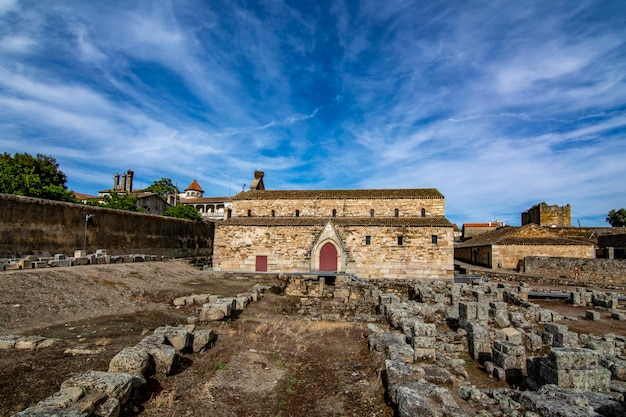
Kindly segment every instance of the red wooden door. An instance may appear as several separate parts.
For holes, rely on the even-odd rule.
[[[330,243],[326,243],[321,249],[320,254],[320,271],[328,271],[337,272],[337,251],[334,245]]]
[[[267,272],[267,256],[256,256],[256,269],[255,267],[256,272]]]

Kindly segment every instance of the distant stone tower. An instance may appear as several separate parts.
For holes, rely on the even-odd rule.
[[[126,174],[122,174],[116,173],[114,177],[114,185],[113,190],[118,192],[125,191],[131,194],[133,187],[133,182],[134,172],[129,169]],[[119,182],[121,178],[121,183]]]
[[[570,203],[564,206],[552,205],[548,205],[544,202],[543,202],[534,206],[522,213],[521,218],[522,222],[522,226],[528,224],[535,224],[548,227],[571,227],[571,208]]]
[[[264,181],[263,183],[264,172],[257,169],[254,173],[254,178],[250,186],[250,190],[265,190]]]

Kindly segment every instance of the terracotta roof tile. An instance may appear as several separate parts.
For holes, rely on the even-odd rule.
[[[424,188],[422,189],[362,189],[340,190],[254,190],[242,192],[233,197],[234,200],[268,200],[291,199],[361,199],[365,198],[370,199],[398,199],[409,198],[432,199],[443,199],[444,197],[436,188]]]
[[[495,230],[478,235],[456,246],[459,247],[466,247],[496,245],[594,245],[594,243],[583,238],[567,237],[562,236],[548,228],[543,227],[533,224],[529,224],[520,227],[508,226],[500,227]]]
[[[204,192],[204,191],[199,184],[195,178],[190,184],[188,187],[186,187],[184,191],[190,190]]]

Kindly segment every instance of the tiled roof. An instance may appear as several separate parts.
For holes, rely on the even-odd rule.
[[[456,246],[459,247],[467,247],[497,245],[594,245],[593,243],[584,238],[566,237],[562,236],[548,228],[543,227],[533,224],[528,224],[522,227],[504,226],[492,231],[481,234],[466,241]]]
[[[436,188],[424,188],[422,189],[362,189],[340,190],[254,190],[242,192],[236,195],[233,200],[269,200],[292,199],[398,199],[409,198],[432,199],[443,199],[444,197]]]
[[[182,198],[177,201],[183,204],[191,204],[212,203],[223,203],[232,201],[232,197],[207,197],[199,198]]]
[[[184,191],[190,190],[204,192],[204,191],[196,180],[195,178],[188,187],[186,187]]]
[[[473,227],[498,227],[498,224],[494,222],[491,222],[487,223],[464,223],[463,226],[464,228]]]
[[[220,225],[231,226],[323,226],[326,222],[330,220],[334,223],[341,226],[372,226],[395,227],[453,227],[451,223],[444,217],[439,217],[434,216],[430,217],[342,217],[237,217],[231,218],[219,223]]]
[[[100,197],[81,193],[74,192],[74,197],[80,200],[98,199]]]

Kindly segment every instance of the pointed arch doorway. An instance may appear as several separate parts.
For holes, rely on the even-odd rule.
[[[337,254],[337,250],[333,244],[327,241],[322,247],[320,251],[320,259],[319,263],[320,267],[320,271],[337,272],[337,261],[338,257]]]

